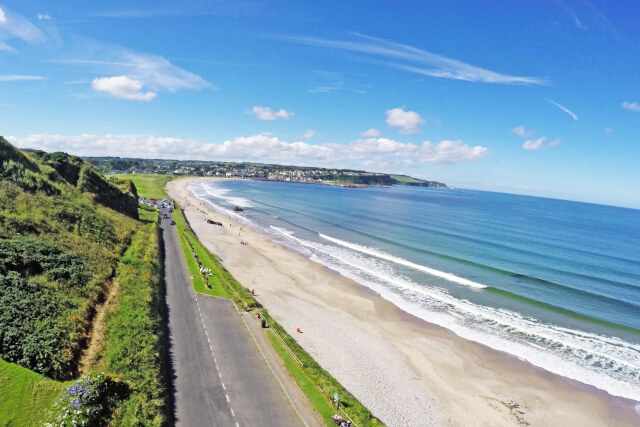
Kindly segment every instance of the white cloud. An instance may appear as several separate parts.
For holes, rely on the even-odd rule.
[[[420,161],[430,163],[450,163],[473,162],[480,160],[490,153],[486,147],[480,146],[471,146],[464,144],[459,140],[444,140],[437,144],[426,141],[420,146],[417,152]]]
[[[416,151],[418,147],[414,144],[410,143],[404,143],[385,138],[371,138],[367,139],[361,139],[353,141],[350,145],[350,148],[354,151],[360,153],[388,153],[397,156],[405,156]]]
[[[183,90],[197,90],[214,87],[201,77],[176,66],[162,56],[135,52],[120,48],[107,47],[97,44],[91,47],[98,59],[77,59],[58,61],[63,63],[83,65],[92,68],[97,74],[123,76],[128,79],[136,81],[155,93],[160,92],[177,92]]]
[[[276,136],[261,134],[244,137],[238,136],[220,143],[215,143],[177,138],[139,135],[93,135],[87,134],[71,136],[63,135],[54,135],[46,134],[33,134],[23,138],[11,137],[6,138],[18,147],[40,149],[47,151],[63,151],[82,156],[109,156],[186,159],[221,160],[246,160],[305,165],[318,165],[354,167],[354,163],[374,160],[379,164],[391,161],[405,165],[414,164],[414,162],[433,163],[456,163],[480,160],[488,154],[487,148],[480,146],[472,147],[459,141],[442,141],[436,145],[428,141],[419,146],[411,143],[404,143],[383,138],[375,138],[354,141],[346,144],[312,144],[298,141],[294,142],[283,141]]]
[[[383,61],[382,64],[388,66],[419,74],[433,77],[478,82],[505,84],[545,84],[546,80],[539,78],[513,76],[492,71],[411,46],[361,34],[353,33],[354,36],[363,41],[341,41],[299,36],[283,37],[284,40],[307,45],[361,53],[396,60],[402,60],[409,63],[403,63]],[[411,63],[419,65],[408,65]]]
[[[269,107],[254,106],[248,114],[254,114],[258,119],[263,120],[271,121],[280,118],[287,120],[295,115],[295,113],[291,112],[281,109],[275,112]]]
[[[528,140],[523,143],[522,147],[526,150],[535,150],[548,149],[557,145],[561,142],[557,139],[545,145],[544,143],[548,138],[545,136],[535,140]]]
[[[0,51],[11,52],[15,52],[15,49],[6,42],[6,40],[17,38],[30,44],[40,44],[45,42],[47,38],[39,29],[26,19],[18,14],[12,12],[4,7],[0,7]]]
[[[522,125],[512,129],[512,132],[519,136],[524,137],[528,137],[536,133],[532,130],[526,130],[524,126]]]
[[[42,76],[26,75],[0,75],[0,82],[15,81],[35,81],[42,80],[46,79]]]
[[[402,127],[401,134],[414,134],[419,133],[418,126],[426,123],[418,113],[411,111],[405,111],[403,106],[402,108],[394,108],[386,111],[386,125],[393,127]]]
[[[640,105],[636,102],[630,102],[624,101],[626,102],[622,102],[621,106],[625,109],[631,111],[639,112],[640,110]]]
[[[153,91],[142,92],[143,83],[137,80],[131,79],[123,75],[121,76],[95,78],[92,83],[92,90],[106,92],[116,97],[133,100],[151,101],[153,99],[158,95]]]
[[[565,107],[552,100],[548,99],[546,99],[548,102],[554,105],[571,116],[573,119],[574,120],[578,120],[578,116],[574,113]]]
[[[305,139],[313,138],[315,134],[315,131],[313,130],[308,130],[303,133],[302,138],[307,138]]]
[[[363,137],[378,137],[380,134],[381,133],[377,130],[373,128],[367,130],[366,131],[360,132],[360,136]]]
[[[40,20],[51,20],[51,16],[47,14],[38,13],[37,17],[39,21]]]

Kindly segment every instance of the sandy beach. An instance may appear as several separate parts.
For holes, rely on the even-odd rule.
[[[548,426],[609,426],[640,425],[640,415],[636,414],[630,402],[610,397],[605,393],[542,370],[526,362],[459,337],[447,330],[407,314],[365,287],[275,243],[251,229],[207,208],[206,204],[192,196],[187,189],[188,183],[198,178],[187,178],[168,182],[169,195],[181,204],[190,223],[203,243],[221,258],[226,268],[246,287],[255,289],[257,298],[278,322],[327,370],[388,426],[510,426],[525,425]],[[222,222],[223,227],[206,223],[207,218]]]

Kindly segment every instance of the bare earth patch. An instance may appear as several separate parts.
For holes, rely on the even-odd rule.
[[[86,373],[97,368],[98,363],[97,356],[103,346],[105,327],[105,316],[115,308],[115,302],[119,293],[120,286],[117,280],[113,280],[109,285],[104,302],[96,307],[96,313],[94,317],[92,327],[88,337],[88,346],[81,355],[79,362],[79,373]]]

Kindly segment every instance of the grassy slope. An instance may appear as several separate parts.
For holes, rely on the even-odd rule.
[[[51,166],[27,157],[0,137],[0,240],[24,236],[54,246],[68,254],[81,256],[91,273],[91,278],[82,288],[67,290],[63,280],[45,280],[42,275],[32,277],[26,271],[27,279],[39,281],[46,292],[51,292],[64,301],[64,310],[57,321],[61,325],[72,324],[74,343],[79,343],[90,325],[92,308],[100,297],[109,278],[116,272],[122,288],[119,303],[109,321],[111,333],[122,313],[131,316],[120,322],[117,335],[108,335],[102,355],[103,368],[120,376],[132,386],[134,392],[117,410],[118,420],[123,420],[122,425],[160,425],[164,416],[164,383],[160,345],[162,327],[158,302],[159,278],[157,232],[157,210],[141,211],[142,222],[100,204],[95,194],[74,186],[67,177],[63,177]],[[0,425],[36,425],[44,419],[52,402],[58,399],[70,383],[51,380],[27,369],[0,359]],[[97,174],[93,174],[91,184],[96,188],[107,188],[120,199],[113,186]],[[71,352],[78,355],[79,347],[74,347]],[[57,156],[62,163],[66,156]],[[0,306],[0,313],[8,308]],[[43,342],[40,346],[53,345]]]
[[[271,318],[266,310],[261,310],[266,316],[272,326],[276,329],[299,359],[304,363],[304,367],[300,367],[284,349],[273,333],[269,333],[269,339],[284,362],[285,366],[300,388],[326,423],[332,426],[330,418],[334,412],[331,401],[334,391],[339,393],[341,401],[341,405],[360,427],[372,425],[379,426],[384,424],[374,419],[373,415],[333,377],[316,363],[306,351],[276,322]],[[200,259],[205,266],[209,266],[221,285],[232,298],[241,306],[247,306],[251,307],[257,304],[249,292],[238,282],[231,275],[222,265],[216,255],[210,253],[191,231],[176,202],[174,216],[187,262],[193,262],[191,251],[184,240],[184,235],[188,236]],[[130,175],[138,188],[137,177],[144,177],[140,184],[163,185],[167,180],[163,180],[164,176],[155,176],[160,179],[154,179],[154,175]],[[166,192],[157,187],[148,189],[150,194],[156,194],[159,198],[166,197]],[[139,190],[140,195],[146,194]]]
[[[163,324],[161,315],[164,304],[160,287],[161,279],[157,226],[158,212],[154,208],[140,207],[139,212],[141,223],[132,239],[130,246],[121,258],[115,278],[121,284],[116,308],[106,319],[105,345],[103,350],[101,363],[105,371],[118,373],[130,383],[134,392],[115,411],[113,425],[139,425],[160,426],[166,421],[164,413],[167,400],[165,372]]]
[[[37,425],[41,421],[51,405],[60,397],[64,390],[72,382],[60,382],[51,380],[20,366],[0,360],[0,426],[30,426]]]
[[[414,178],[409,176],[403,175],[391,175],[391,178],[396,180],[397,181],[407,183],[421,183],[426,182],[426,181]]]

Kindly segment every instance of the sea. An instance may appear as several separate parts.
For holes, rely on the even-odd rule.
[[[546,370],[603,390],[614,396],[640,401],[640,210],[519,195],[460,189],[441,189],[403,186],[358,188],[281,182],[238,180],[219,180],[191,182],[189,190],[213,209],[232,217],[283,245],[367,287],[406,312],[443,327],[464,338],[510,354]]]

